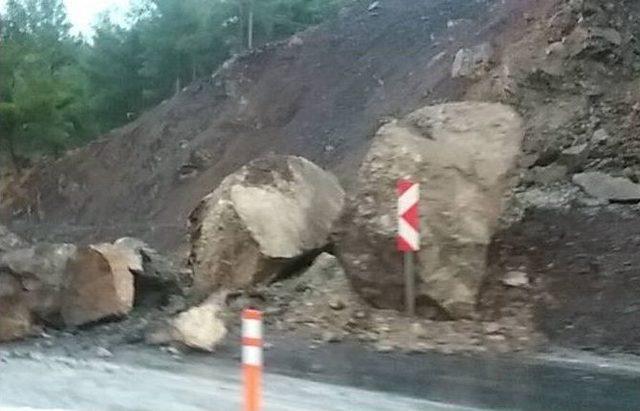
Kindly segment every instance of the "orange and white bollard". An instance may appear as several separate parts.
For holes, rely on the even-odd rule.
[[[245,309],[242,314],[242,361],[244,384],[244,411],[260,411],[262,398],[262,379],[263,357],[262,322],[262,314],[259,310]]]

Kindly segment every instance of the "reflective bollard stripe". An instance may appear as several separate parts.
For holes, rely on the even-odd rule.
[[[244,389],[244,411],[260,411],[261,407],[262,387],[263,348],[262,331],[262,312],[248,309],[243,311],[242,316],[242,354]]]

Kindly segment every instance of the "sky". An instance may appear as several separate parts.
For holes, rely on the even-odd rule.
[[[130,0],[63,0],[66,6],[69,19],[73,26],[73,33],[81,33],[87,36],[92,34],[91,26],[95,21],[96,17],[102,12],[107,11],[114,11],[116,16],[120,16],[124,17],[128,9]],[[0,0],[0,7],[4,7],[6,0]]]
[[[91,27],[97,17],[101,12],[108,11],[112,11],[117,15],[124,16],[128,10],[129,4],[129,0],[64,0],[70,21],[73,25],[75,31],[87,35],[91,35]]]

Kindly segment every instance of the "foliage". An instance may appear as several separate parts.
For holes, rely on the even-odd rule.
[[[71,35],[63,0],[8,0],[2,15],[0,55],[0,150],[6,150],[15,161],[21,156],[62,153],[64,149],[84,142],[98,134],[125,123],[195,79],[209,75],[231,54],[241,51],[247,44],[247,26],[252,14],[254,45],[285,37],[332,16],[345,0],[137,0],[125,24],[113,22],[108,15],[102,16],[94,28],[94,36],[89,40]]]

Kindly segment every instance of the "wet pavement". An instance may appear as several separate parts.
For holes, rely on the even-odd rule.
[[[348,345],[338,344],[307,351],[294,349],[267,351],[266,410],[425,410],[609,410],[640,410],[640,368],[620,362],[611,363],[605,360],[579,359],[570,361],[564,356],[539,358],[449,356],[437,354],[380,354],[356,349]],[[0,365],[0,407],[32,407],[38,409],[91,410],[177,410],[237,410],[240,406],[240,379],[238,363],[235,359],[195,355],[175,359],[156,350],[136,349],[118,351],[112,360],[74,359],[39,354],[28,358],[8,357]]]
[[[227,364],[218,364],[214,367],[201,366],[183,367],[171,361],[156,361],[152,367],[131,366],[97,360],[73,360],[61,357],[47,357],[36,360],[30,359],[10,359],[3,363],[0,375],[0,410],[27,410],[104,411],[172,411],[241,410],[241,387],[238,368]],[[454,407],[388,393],[373,392],[350,387],[343,387],[271,374],[265,377],[265,411],[299,411],[404,410],[442,411],[447,410],[473,410],[465,407]]]

